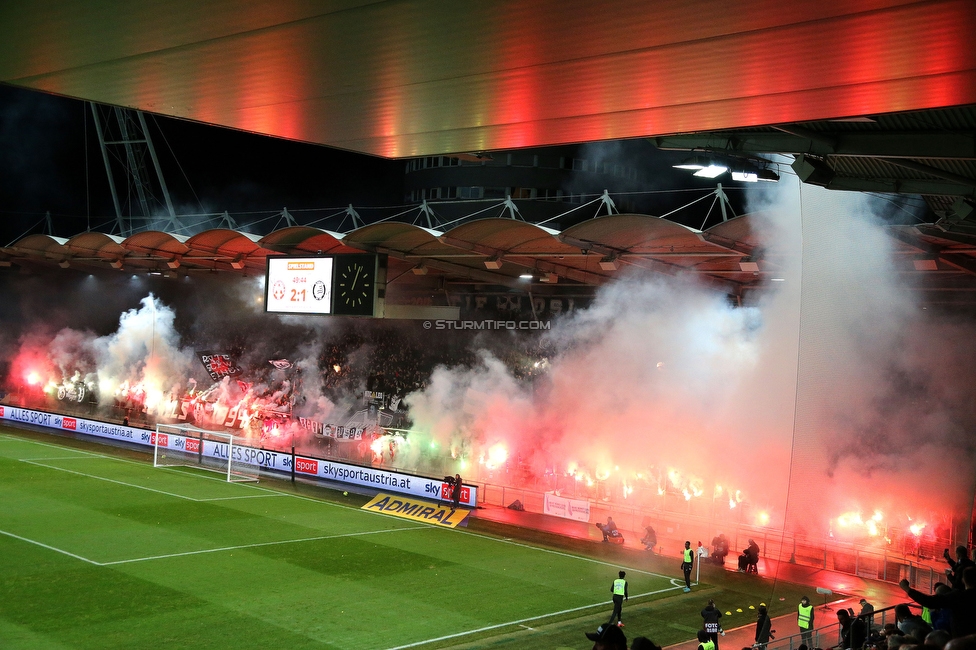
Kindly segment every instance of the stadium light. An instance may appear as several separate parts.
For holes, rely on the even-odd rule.
[[[419,276],[426,275],[428,271],[427,267],[422,263],[421,263],[411,269],[412,273]]]
[[[704,169],[710,165],[712,161],[705,157],[696,155],[686,159],[682,163],[677,165],[673,165],[673,168],[696,171]]]
[[[502,266],[502,262],[498,256],[493,256],[488,259],[484,261],[485,268],[491,270],[499,270]]]
[[[730,171],[733,180],[740,182],[775,182],[779,181],[779,175],[769,168],[759,166],[751,161],[735,156],[728,156],[696,155],[686,159],[679,164],[673,166],[673,168],[694,171],[694,176],[708,178],[715,178]]]
[[[532,273],[523,273],[519,275],[519,278],[523,280],[532,280],[534,277]]]
[[[694,176],[712,179],[717,177],[725,173],[730,169],[727,166],[718,164],[712,164],[704,168],[700,169],[693,174]]]

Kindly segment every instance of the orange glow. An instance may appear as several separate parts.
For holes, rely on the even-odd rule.
[[[494,469],[504,464],[508,456],[507,450],[502,443],[498,443],[488,449],[488,457],[485,464],[490,469]]]

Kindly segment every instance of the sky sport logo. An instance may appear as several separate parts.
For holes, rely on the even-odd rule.
[[[62,428],[66,429],[75,430],[77,429],[77,420],[74,418],[70,418],[66,417],[62,419]]]
[[[318,474],[318,461],[301,458],[297,458],[295,468],[297,472],[309,474]]]
[[[445,500],[451,500],[453,497],[453,487],[454,486],[442,481],[441,488],[441,498]],[[460,501],[467,504],[470,500],[470,490],[467,486],[462,486]]]
[[[186,438],[184,450],[191,453],[198,453],[200,450],[200,442],[198,439],[190,438]]]
[[[479,321],[469,320],[438,320],[430,321],[423,321],[423,329],[428,330],[471,330],[475,331],[490,330],[527,330],[538,331],[551,329],[551,322],[539,320],[483,320]]]

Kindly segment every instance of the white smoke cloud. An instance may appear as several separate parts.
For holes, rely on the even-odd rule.
[[[763,269],[782,282],[770,282],[742,308],[731,307],[724,294],[699,285],[693,277],[626,278],[602,288],[593,306],[557,323],[549,338],[556,349],[546,381],[531,385],[515,380],[505,365],[486,353],[474,367],[438,368],[426,389],[407,397],[416,429],[429,432],[435,441],[469,453],[473,463],[500,439],[539,474],[551,467],[561,472],[577,466],[599,476],[676,468],[684,475],[746,491],[752,503],[770,509],[780,524],[786,515],[788,493],[809,527],[823,525],[846,509],[884,508],[890,514],[964,508],[969,493],[972,455],[951,455],[974,425],[973,410],[965,405],[974,379],[963,362],[976,354],[960,327],[922,310],[899,279],[899,261],[881,216],[883,205],[868,197],[803,187],[802,194],[785,182],[776,189],[753,196],[755,234],[763,241]]]

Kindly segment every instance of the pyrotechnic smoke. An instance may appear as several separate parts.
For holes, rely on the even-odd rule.
[[[696,276],[627,276],[602,288],[589,308],[561,317],[534,347],[539,365],[527,378],[513,371],[513,350],[525,341],[481,336],[464,353],[414,324],[329,321],[307,317],[275,317],[263,313],[261,280],[214,277],[148,285],[141,281],[69,285],[7,275],[0,346],[8,356],[13,383],[26,384],[25,373],[33,367],[61,382],[97,374],[104,405],[124,382],[143,385],[165,408],[195,380],[197,396],[212,386],[195,350],[233,353],[247,375],[222,381],[208,397],[227,413],[233,404],[276,406],[296,394],[293,415],[340,424],[361,407],[367,374],[383,369],[398,347],[379,353],[365,332],[393,333],[405,347],[425,346],[446,361],[406,400],[412,425],[395,463],[408,469],[548,487],[594,484],[598,495],[653,503],[659,491],[700,503],[770,512],[771,524],[816,532],[836,523],[841,512],[861,513],[863,523],[880,510],[886,522],[933,516],[931,512],[964,512],[971,499],[976,352],[969,323],[921,306],[900,280],[902,269],[912,269],[892,244],[877,203],[868,198],[784,183],[752,197],[752,224],[766,283],[736,307],[724,292],[702,284]],[[291,425],[298,443],[314,444],[312,434]],[[342,356],[338,371],[325,361],[331,353]],[[277,369],[269,360],[288,360],[291,369]]]
[[[751,502],[773,513],[773,523],[783,524],[789,493],[795,528],[823,529],[841,512],[882,510],[891,521],[904,524],[908,513],[963,512],[971,491],[973,409],[968,396],[973,393],[974,347],[960,324],[921,309],[898,277],[899,264],[876,202],[867,197],[804,187],[803,197],[785,183],[777,190],[754,197],[766,268],[777,278],[744,308],[730,307],[725,295],[699,285],[693,277],[628,278],[605,287],[591,307],[557,323],[550,337],[556,349],[546,381],[529,386],[515,380],[506,366],[486,353],[475,367],[439,368],[427,389],[407,397],[416,430],[429,431],[437,444],[468,452],[473,463],[499,440],[540,474],[546,469],[624,481],[638,473],[658,477],[672,471],[672,486],[713,495],[711,484],[742,490]]]
[[[962,325],[949,315],[924,308],[904,279],[912,258],[897,254],[895,240],[884,232],[887,204],[866,195],[831,192],[804,186],[799,202],[795,193],[779,193],[769,211],[773,215],[795,212],[801,215],[803,253],[788,256],[792,267],[788,276],[800,279],[801,308],[797,381],[797,403],[789,516],[795,528],[813,528],[823,510],[862,512],[865,520],[877,510],[895,524],[906,526],[907,517],[932,519],[946,512],[963,513],[972,499],[973,427],[976,423],[970,396],[976,386],[976,376],[971,370],[976,351]]]

